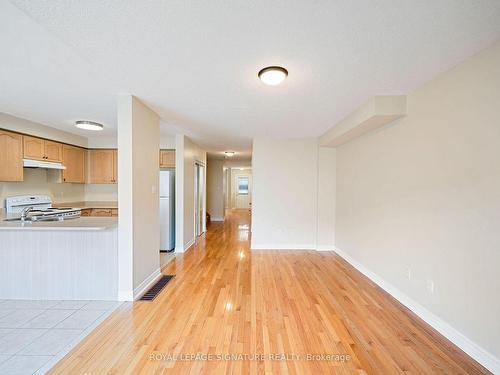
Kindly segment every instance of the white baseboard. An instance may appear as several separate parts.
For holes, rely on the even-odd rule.
[[[334,245],[317,245],[316,250],[319,251],[334,251],[335,247]]]
[[[220,216],[216,217],[211,217],[211,221],[222,222],[226,219],[222,216],[218,217]]]
[[[184,245],[184,251],[186,251],[190,248],[195,244],[195,239],[192,239],[192,240],[188,242],[188,243]]]
[[[256,244],[252,243],[251,245],[251,249],[254,250],[316,250],[316,245],[314,244]]]
[[[162,275],[161,272],[160,268],[158,268],[151,274],[139,285],[135,288],[134,289],[133,294],[134,300],[141,298],[144,293],[146,293],[149,288],[160,279]]]
[[[118,301],[134,301],[133,295],[133,291],[119,291],[118,294]]]
[[[368,269],[338,248],[333,250],[346,261],[380,287],[413,312],[442,335],[457,346],[471,357],[490,371],[495,374],[500,374],[500,359],[496,357],[457,330],[430,311],[409,297],[384,279]]]
[[[175,253],[183,253],[186,251],[195,243],[195,239],[193,239],[188,242],[188,243],[184,245],[176,246],[174,250]]]

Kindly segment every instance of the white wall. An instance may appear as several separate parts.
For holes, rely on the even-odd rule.
[[[108,137],[96,136],[92,136],[88,138],[88,148],[117,148],[117,137]]]
[[[47,178],[47,170],[43,169],[34,169],[24,168],[24,182],[0,182],[0,206],[4,207],[4,199],[9,196],[22,195],[31,195],[35,194],[42,195],[46,195],[50,196],[53,202],[61,203],[68,202],[76,202],[83,201],[85,197],[85,186],[81,184],[59,183],[49,182],[50,179]],[[55,171],[50,172],[61,173]]]
[[[117,184],[85,184],[85,201],[118,201],[118,189]]]
[[[317,243],[317,250],[331,250],[335,248],[335,216],[336,194],[336,149],[319,147],[318,152],[318,196]]]
[[[211,220],[218,221],[224,221],[224,173],[223,169],[224,161],[215,159],[207,159],[207,211],[211,216]]]
[[[301,249],[316,249],[317,223],[318,142],[315,138],[278,140],[254,138],[252,163],[253,173],[252,234],[252,249],[268,248]]]
[[[159,239],[160,235],[158,181],[159,177],[158,166],[159,140],[159,116],[132,95],[118,95],[118,168],[119,180],[118,184],[120,213],[119,218],[119,255],[120,273],[119,282],[120,298],[125,299],[135,298],[153,282],[160,275],[159,252]]]
[[[194,181],[195,183],[195,162],[198,162],[206,166],[206,151],[199,146],[184,135],[178,135],[176,138],[176,232],[176,247],[175,252],[183,252],[189,248],[195,241],[194,225],[195,223],[195,214],[194,210],[195,196]],[[205,179],[204,201],[206,206],[206,172]]]
[[[381,130],[369,134],[337,148],[337,189],[336,244],[339,249],[379,276],[497,357],[500,357],[500,300],[497,296],[500,289],[499,266],[500,262],[500,43],[468,60],[407,96],[407,116]],[[427,290],[428,280],[434,281],[434,294]],[[411,269],[411,280],[407,277]]]
[[[176,137],[174,136],[161,136],[160,139],[160,149],[175,149],[176,147]]]
[[[81,147],[87,147],[88,143],[87,138],[50,127],[45,125],[9,115],[0,112],[0,128],[30,135],[49,139]]]

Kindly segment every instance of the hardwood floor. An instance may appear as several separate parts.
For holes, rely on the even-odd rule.
[[[225,223],[211,223],[205,238],[183,255],[177,256],[162,272],[177,276],[153,302],[126,303],[103,323],[53,369],[52,374],[199,374],[249,373],[254,374],[432,374],[483,374],[487,371],[332,252],[298,251],[249,251],[249,218],[248,211],[230,211]],[[185,358],[169,361],[177,355],[193,353],[212,354],[236,353],[259,354],[289,354],[288,361],[264,360],[189,361]],[[339,355],[328,360],[296,360],[291,354],[304,355],[309,353]]]

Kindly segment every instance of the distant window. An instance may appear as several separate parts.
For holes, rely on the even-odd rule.
[[[248,189],[249,185],[249,178],[247,177],[239,176],[237,182],[238,180],[238,191],[237,189],[238,194],[247,194],[249,193]]]

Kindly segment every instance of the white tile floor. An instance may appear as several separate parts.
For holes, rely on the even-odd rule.
[[[0,374],[44,374],[119,306],[121,302],[111,301],[37,301],[15,300],[0,300]]]

